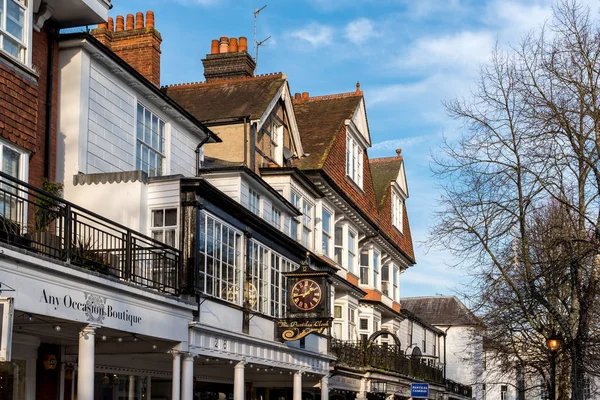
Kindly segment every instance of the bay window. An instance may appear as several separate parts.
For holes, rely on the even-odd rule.
[[[335,262],[340,266],[344,265],[343,264],[343,226],[336,226],[334,232],[334,256]]]
[[[375,289],[379,289],[379,267],[380,269],[379,263],[380,257],[379,253],[375,252],[373,252],[373,286]]]
[[[368,276],[369,278],[369,254],[368,250],[365,250],[361,252],[360,259],[360,284],[364,285],[368,285],[369,281]]]
[[[398,301],[399,299],[399,291],[398,284],[399,274],[399,270],[396,266],[393,269],[393,300]]]
[[[301,241],[304,246],[308,248],[312,248],[312,223],[313,219],[312,215],[313,211],[313,206],[306,201],[306,199],[302,199],[303,201],[303,205],[302,209],[303,213],[302,222],[303,222],[302,231],[302,241]]]

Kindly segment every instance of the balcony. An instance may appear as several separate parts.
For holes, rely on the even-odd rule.
[[[55,196],[0,172],[0,242],[19,247],[36,254],[72,264],[86,270],[168,294],[179,295],[181,283],[180,251]],[[109,207],[111,199],[106,199]]]
[[[338,358],[337,363],[349,367],[358,368],[372,368],[399,373],[408,377],[429,382],[444,383],[443,374],[442,370],[434,367],[428,366],[419,359],[406,357],[400,349],[395,346],[384,346],[373,344],[367,347],[363,342],[351,341],[344,341],[333,339],[331,346],[332,353]]]

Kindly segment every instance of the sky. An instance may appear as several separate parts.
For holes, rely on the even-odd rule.
[[[111,17],[153,9],[155,16],[155,26],[162,35],[161,84],[204,81],[201,59],[210,51],[211,40],[223,36],[234,37],[247,36],[250,48],[253,42],[254,10],[266,5],[257,18],[257,41],[270,37],[259,50],[257,73],[285,72],[292,92],[309,92],[311,96],[354,91],[358,81],[364,93],[373,148],[368,150],[369,158],[395,156],[395,149],[402,148],[410,196],[406,202],[417,262],[401,276],[401,297],[457,294],[461,284],[468,281],[468,271],[450,267],[454,262],[451,255],[441,250],[428,250],[427,235],[433,224],[433,215],[440,195],[430,169],[431,155],[438,152],[443,135],[450,139],[460,136],[461,125],[446,115],[442,102],[456,98],[468,98],[475,83],[480,65],[487,62],[496,42],[504,48],[517,43],[523,35],[549,21],[553,12],[550,0],[196,0],[112,0]]]

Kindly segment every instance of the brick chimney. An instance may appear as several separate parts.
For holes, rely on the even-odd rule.
[[[217,40],[212,40],[211,45],[211,53],[207,54],[206,58],[202,60],[206,82],[222,79],[242,77],[253,77],[256,64],[252,58],[248,53],[247,37],[234,38],[230,38],[224,36]]]
[[[160,33],[155,29],[154,22],[154,13],[151,11],[147,11],[145,24],[143,13],[137,11],[134,22],[134,14],[128,14],[125,19],[123,16],[117,16],[116,21],[116,31],[114,22],[112,18],[107,19],[109,23],[99,24],[97,29],[92,30],[91,34],[103,44],[157,86],[160,86],[160,56],[161,52],[160,47],[162,40]]]

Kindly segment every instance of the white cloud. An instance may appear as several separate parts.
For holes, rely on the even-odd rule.
[[[396,139],[388,140],[373,144],[370,151],[383,151],[394,150],[399,148],[404,149],[422,143],[431,139],[430,135],[425,135],[421,136],[406,137],[401,139]]]
[[[464,70],[465,68],[471,71],[477,70],[480,64],[487,61],[494,45],[495,40],[494,36],[491,32],[485,31],[474,32],[470,31],[465,31],[454,34],[435,37],[426,37],[416,41],[405,57],[396,60],[397,65],[410,69],[419,68],[441,67],[454,70]]]
[[[198,6],[196,5],[203,6],[210,6],[215,4],[219,2],[221,0],[174,0],[175,2],[180,4],[184,6]]]
[[[550,22],[552,17],[551,1],[524,2],[501,0],[494,0],[488,7],[487,14],[485,18],[489,24],[501,27],[504,38],[511,41],[518,40],[519,36],[533,29],[539,28],[546,22]]]
[[[380,36],[380,34],[375,31],[373,23],[369,19],[365,18],[360,18],[355,20],[348,23],[345,28],[345,37],[350,41],[354,43],[363,43],[373,37]]]
[[[317,23],[312,23],[301,29],[294,31],[290,34],[291,36],[305,41],[316,47],[324,46],[330,44],[332,40],[334,29],[326,25],[322,25]]]

